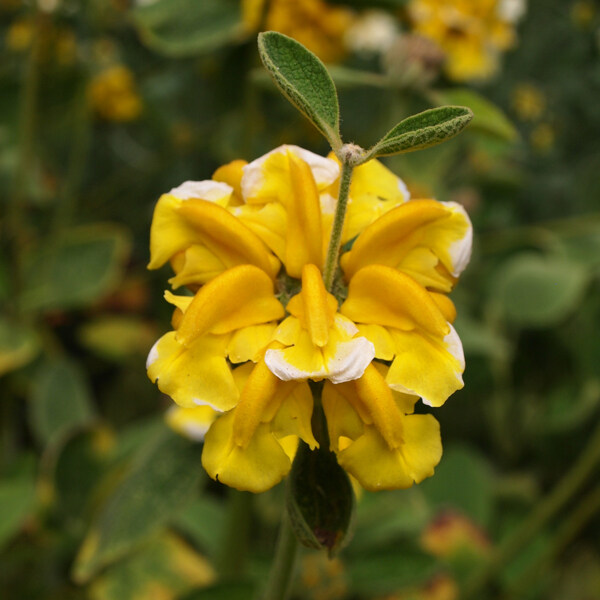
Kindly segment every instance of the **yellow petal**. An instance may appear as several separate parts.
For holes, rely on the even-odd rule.
[[[382,360],[390,361],[394,358],[395,349],[393,341],[388,331],[383,327],[379,325],[369,324],[361,324],[357,325],[360,335],[367,338],[375,346],[375,358]]]
[[[301,330],[293,345],[283,349],[268,349],[265,355],[265,361],[271,371],[284,381],[313,379],[317,380],[326,378],[335,383],[353,380],[361,376],[364,370],[374,357],[375,351],[372,343],[363,337],[352,337],[357,330],[353,324],[340,315],[336,315],[327,345],[322,348],[315,345],[307,331]]]
[[[397,391],[390,388],[391,390],[394,401],[403,415],[413,414],[416,402],[420,399],[417,395]],[[390,368],[385,364],[373,361],[373,365],[385,380]]]
[[[279,262],[268,250],[262,241],[242,223],[226,210],[212,203],[201,200],[193,200],[183,203],[178,210],[178,214],[193,228],[197,240],[219,257],[228,268],[241,264],[254,264],[273,278],[277,275],[279,268]]]
[[[438,422],[430,415],[409,415],[404,418],[404,443],[400,448],[391,449],[374,426],[365,427],[365,433],[337,455],[339,464],[354,477],[366,489],[372,491],[407,488],[433,474],[435,467],[441,458],[442,450]]]
[[[269,428],[269,423],[259,424],[248,444],[242,448],[233,442],[233,425],[236,409],[218,419],[206,434],[201,463],[211,478],[237,489],[257,493],[263,492],[277,484],[289,471],[291,467],[290,459]]]
[[[198,245],[194,245],[187,248],[174,256],[171,260],[171,265],[176,274],[167,281],[175,289],[183,286],[196,286],[205,284],[226,270],[227,267],[221,259],[205,246]]]
[[[289,160],[291,195],[287,207],[287,218],[288,216],[286,255],[284,262],[288,274],[292,277],[301,277],[303,266],[310,263],[321,266],[323,260],[322,253],[322,229],[319,194],[310,168],[307,163],[290,153]]]
[[[313,397],[309,385],[305,382],[299,382],[288,386],[289,390],[288,395],[282,398],[280,407],[272,421],[271,430],[277,438],[285,438],[289,436],[297,436],[308,444],[312,450],[319,446],[313,435],[311,425],[311,420],[313,409]]]
[[[237,402],[239,394],[230,369],[225,358],[225,350],[229,336],[205,335],[187,348],[177,341],[175,332],[169,332],[160,338],[150,351],[147,362],[148,377],[156,383],[161,391],[169,396],[178,404],[185,407],[207,405],[219,411],[230,410]]]
[[[287,225],[287,215],[286,210],[283,205],[276,202],[271,202],[263,205],[244,205],[237,207],[231,209],[231,212],[262,240],[273,253],[282,261],[285,259],[286,247]]]
[[[449,323],[453,323],[456,318],[457,314],[456,308],[454,304],[450,298],[444,294],[430,292],[430,295],[440,310],[444,317]]]
[[[238,159],[220,167],[215,171],[212,177],[213,181],[223,182],[231,186],[234,192],[235,201],[234,206],[243,203],[241,188],[241,181],[243,174],[243,168],[247,163],[247,161]],[[232,202],[228,205],[231,206]]]
[[[332,451],[336,452],[340,449],[340,438],[347,438],[353,440],[361,436],[364,430],[363,421],[353,406],[356,401],[356,390],[352,382],[335,385],[328,381],[326,381],[323,388],[322,395],[322,404],[326,418],[330,440],[330,446]]]
[[[260,422],[270,422],[279,406],[281,398],[278,393],[289,391],[287,385],[275,376],[267,367],[265,363],[261,361],[255,365],[247,379],[240,395],[240,399],[235,412],[235,418],[233,424],[233,439],[236,446],[245,447],[250,443]]]
[[[470,257],[472,241],[472,226],[464,209],[455,203],[442,203],[431,200],[414,200],[397,207],[379,218],[358,237],[351,250],[342,256],[341,265],[348,280],[363,267],[374,264],[384,265],[402,270],[407,269],[413,277],[419,281],[421,274],[424,280],[419,282],[428,286],[427,279],[439,279],[434,270],[431,255],[445,267],[450,276],[456,277],[462,272]],[[448,291],[447,286],[452,284],[451,280],[440,287],[440,291]],[[419,268],[424,271],[419,274]]]
[[[362,376],[354,382],[357,396],[370,414],[373,424],[390,448],[397,448],[401,446],[403,438],[402,416],[395,402],[391,391],[383,377],[374,365],[369,365]]]
[[[185,312],[189,307],[190,303],[192,302],[193,296],[182,296],[176,295],[172,293],[167,289],[164,293],[164,298],[171,304],[175,306],[185,313]]]
[[[156,206],[152,223],[150,244],[151,258],[148,268],[157,269],[177,254],[195,245],[204,247],[226,268],[241,264],[254,264],[274,278],[279,269],[279,262],[269,251],[261,240],[242,223],[221,206],[211,201],[194,198],[183,200],[171,195],[163,195]],[[216,182],[199,182],[230,188],[227,184]]]
[[[257,267],[249,265],[242,265],[228,270],[202,287],[196,294],[181,322],[177,335],[178,340],[183,344],[189,345],[192,341],[206,332],[221,334],[245,327],[269,322],[284,317],[284,308],[273,295],[273,283],[265,273]]]
[[[170,190],[167,194],[180,200],[201,199],[217,204],[224,207],[228,205],[233,190],[232,187],[222,182],[218,182],[210,180],[202,181],[186,181],[182,184]]]
[[[405,183],[379,161],[374,159],[354,169],[353,173],[343,238],[343,242],[352,239],[361,233],[367,227],[381,216],[397,206],[409,201],[410,195]]]
[[[176,432],[194,441],[203,441],[205,435],[208,430],[219,414],[218,412],[208,406],[201,406],[185,408],[175,405],[170,407],[165,416],[167,424]]]
[[[407,331],[417,328],[442,337],[448,334],[449,326],[436,304],[425,289],[408,276],[389,267],[374,265],[361,269],[351,280],[347,299],[339,311],[357,323],[375,324]]]
[[[279,231],[277,236],[273,232],[273,221],[269,222],[266,226],[270,233],[270,246],[275,250],[272,237],[285,239],[285,247],[281,255],[281,248],[276,251],[285,264],[287,272],[290,276],[300,278],[303,266],[309,263],[321,266],[323,259],[323,239],[320,200],[319,195],[319,179],[330,180],[332,175],[336,176],[340,169],[334,162],[294,147],[284,146],[245,166],[242,188],[246,201],[251,205],[274,203],[281,204],[285,209],[285,231]],[[259,215],[254,213],[253,218],[255,223]],[[244,215],[249,213],[243,210]]]
[[[464,368],[464,357],[460,340],[452,327],[449,334],[444,339],[418,332],[405,332],[397,330],[390,330],[396,347],[396,356],[389,370],[386,379],[389,386],[399,391],[416,394],[421,397],[424,403],[431,406],[441,406],[451,394],[464,386],[462,375]]]
[[[284,145],[275,149],[245,166],[242,182],[242,189],[244,197],[248,203],[262,203],[277,200],[289,181],[289,163],[288,158],[290,154],[305,162],[310,168],[315,182],[319,191],[324,191],[338,178],[340,171],[339,164],[335,161],[318,155],[294,145]]]
[[[232,335],[227,348],[227,353],[229,360],[233,363],[242,363],[248,361],[257,361],[272,340],[274,332],[278,327],[274,324],[267,324],[248,327],[238,330]]]
[[[295,314],[293,305],[287,309],[293,314],[300,317],[311,338],[312,343],[317,346],[322,347],[327,344],[329,337],[329,332],[337,307],[337,302],[333,296],[326,291],[320,271],[314,264],[308,264],[303,267],[302,274],[302,290],[299,296],[302,301]]]

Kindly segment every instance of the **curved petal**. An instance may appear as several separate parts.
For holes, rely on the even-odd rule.
[[[241,188],[241,181],[243,174],[243,169],[246,164],[248,164],[246,160],[237,159],[218,168],[213,174],[212,179],[215,181],[226,183],[233,189],[233,194],[228,206],[235,206],[243,203],[243,200]]]
[[[404,182],[378,160],[374,159],[357,167],[353,171],[348,204],[342,239],[342,243],[349,241],[358,235],[366,228],[384,214],[397,206],[406,202],[410,199],[410,194]],[[333,197],[337,198],[339,194],[339,179],[332,187],[330,192]],[[334,154],[330,153],[329,158],[338,161]]]
[[[222,270],[240,264],[253,264],[265,271],[271,277],[275,277],[279,269],[279,262],[256,235],[224,208],[211,201],[196,198],[182,200],[172,195],[163,195],[157,202],[151,227],[150,246],[151,260],[147,268],[156,270],[179,253],[195,245],[204,247],[223,265]],[[227,187],[231,191],[230,187],[223,183],[208,181],[198,183]]]
[[[414,200],[395,208],[378,219],[359,236],[350,251],[341,257],[341,266],[348,280],[359,270],[368,265],[379,264],[399,269],[408,273],[423,285],[433,287],[442,291],[449,291],[469,260],[472,242],[472,226],[464,209],[455,203],[441,203],[434,200]],[[436,271],[438,264],[444,267],[440,273]]]
[[[196,286],[205,284],[219,275],[227,268],[221,259],[205,246],[197,245],[192,245],[171,258],[171,265],[176,274],[167,281],[175,289],[184,286]]]
[[[349,438],[353,440],[361,436],[364,430],[364,423],[354,407],[356,400],[356,390],[352,382],[343,383],[335,385],[326,380],[322,393],[322,405],[326,418],[330,441],[330,449],[337,453],[340,449],[340,438]]]
[[[238,402],[239,394],[230,369],[225,358],[225,350],[229,336],[221,336],[205,335],[189,346],[184,346],[176,340],[176,332],[169,332],[160,338],[150,351],[147,362],[148,377],[156,383],[161,391],[170,396],[179,406],[188,407],[207,405],[218,411],[230,410]]]
[[[247,361],[257,362],[273,338],[277,325],[269,323],[268,324],[246,327],[235,332],[232,336],[227,347],[227,356],[232,363],[243,363]]]
[[[336,177],[339,170],[336,163],[294,147],[284,146],[251,163],[244,168],[242,187],[245,199],[249,205],[276,203],[282,205],[285,210],[285,231],[280,231],[274,237],[272,216],[266,228],[269,232],[270,246],[284,263],[288,274],[293,277],[300,277],[304,265],[309,263],[321,265],[323,258],[323,232],[319,188],[319,180],[324,178],[326,184],[330,183],[331,177]],[[266,213],[255,213],[251,215],[256,224],[257,219],[267,217]],[[284,248],[274,244],[273,237],[285,240]],[[249,214],[248,210],[238,211],[242,218]],[[268,243],[267,238],[262,238]]]
[[[433,475],[434,469],[441,459],[442,449],[438,422],[430,415],[409,415],[404,418],[404,442],[400,448],[390,448],[374,426],[366,426],[364,434],[337,455],[339,464],[349,473],[356,478],[365,489],[372,491],[387,489],[401,489],[411,487],[414,482],[418,483],[427,477]]]
[[[181,200],[200,199],[212,202],[224,207],[228,204],[230,198],[233,191],[232,187],[226,183],[212,180],[204,180],[202,181],[186,181],[182,184],[170,190],[167,194]]]
[[[169,408],[165,416],[166,423],[176,432],[194,441],[203,441],[206,433],[219,414],[218,412],[208,406],[198,406],[186,408],[174,405]]]
[[[314,380],[327,379],[335,383],[339,383],[356,379],[362,375],[365,369],[374,358],[375,352],[373,344],[364,337],[359,337],[341,342],[342,336],[332,335],[328,344],[322,348],[315,346],[312,342],[308,333],[303,330],[293,346],[282,349],[269,349],[265,354],[265,361],[269,369],[280,379],[286,381],[310,379]]]
[[[282,187],[286,183],[288,164],[287,159],[290,154],[299,158],[309,166],[318,189],[322,191],[328,187],[338,178],[340,171],[339,165],[333,160],[320,156],[295,145],[282,145],[250,163],[244,167],[244,174],[242,180],[242,191],[247,203],[262,203],[272,201],[278,198]]]
[[[451,394],[464,386],[462,375],[465,366],[462,346],[455,330],[451,326],[450,333],[442,339],[414,332],[405,332],[397,330],[390,330],[396,347],[396,356],[388,372],[386,379],[389,386],[398,391],[412,393],[420,396],[425,404],[437,407],[442,405]]]
[[[441,337],[447,335],[449,326],[441,312],[427,291],[410,277],[392,268],[373,264],[358,271],[350,282],[347,298],[339,311],[356,323],[375,324],[406,331],[412,330],[416,328]]]
[[[394,400],[392,392],[379,372],[374,365],[369,365],[362,377],[354,382],[357,398],[366,410],[369,416],[365,423],[374,425],[390,448],[399,448],[402,443],[402,414]]]
[[[199,336],[207,332],[218,334],[226,333],[245,327],[274,321],[284,316],[284,308],[273,294],[273,284],[270,278],[259,268],[249,265],[242,265],[226,271],[205,285],[198,291],[184,315],[177,333],[177,339],[183,344],[188,345]]]
[[[217,419],[206,435],[202,456],[202,464],[210,477],[236,489],[256,493],[264,492],[278,483],[291,469],[291,461],[281,445],[270,430],[267,423],[260,423],[248,444],[243,448],[233,442],[233,424],[236,410]]]
[[[290,391],[288,395],[282,399],[280,407],[273,420],[271,426],[271,431],[279,440],[291,436],[298,437],[308,444],[312,450],[319,446],[312,432],[311,421],[314,401],[309,385],[305,382],[299,382],[289,387]]]

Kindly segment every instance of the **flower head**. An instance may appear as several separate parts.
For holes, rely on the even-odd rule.
[[[464,363],[460,341],[451,324],[457,311],[448,296],[470,256],[471,226],[464,210],[456,204],[410,199],[405,184],[376,160],[356,168],[341,241],[352,247],[340,257],[340,269],[331,291],[326,289],[322,275],[333,222],[340,171],[338,160],[319,156],[295,146],[283,146],[250,163],[235,161],[217,170],[210,181],[187,182],[159,198],[151,230],[151,269],[170,262],[176,275],[169,280],[174,287],[187,286],[195,296],[165,295],[174,306],[173,329],[159,340],[148,357],[148,375],[185,410],[206,406],[221,413],[212,423],[199,414],[201,428],[209,427],[204,439],[203,466],[212,477],[239,489],[261,492],[276,484],[289,470],[299,439],[315,449],[319,444],[311,427],[315,384],[321,388],[331,450],[337,454],[338,462],[367,489],[402,488],[431,475],[442,454],[438,424],[432,416],[412,414],[419,397],[429,406],[440,406],[461,385]]]

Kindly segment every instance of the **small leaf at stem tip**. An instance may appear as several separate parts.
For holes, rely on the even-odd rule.
[[[425,111],[404,119],[393,128],[365,154],[364,162],[378,156],[386,156],[419,150],[439,144],[457,135],[467,126],[473,117],[473,113],[469,108],[460,106],[444,106]]]
[[[352,520],[354,508],[354,497],[352,486],[346,473],[338,464],[334,454],[327,449],[311,450],[305,443],[301,442],[296,455],[286,488],[286,503],[291,525],[300,543],[307,547],[315,549],[326,549],[331,557],[349,541],[348,531]]]
[[[283,94],[298,110],[304,114],[325,137],[336,153],[342,145],[339,130],[339,107],[336,88],[325,66],[315,55],[294,39],[277,32],[270,31],[259,34],[258,39],[259,54],[264,65]]]

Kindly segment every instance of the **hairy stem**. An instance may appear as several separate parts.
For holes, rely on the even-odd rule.
[[[332,290],[333,285],[338,264],[338,259],[341,243],[341,239],[348,201],[352,173],[353,167],[349,160],[343,160],[338,199],[334,218],[330,240],[326,258],[324,273],[324,284],[328,292]]]

